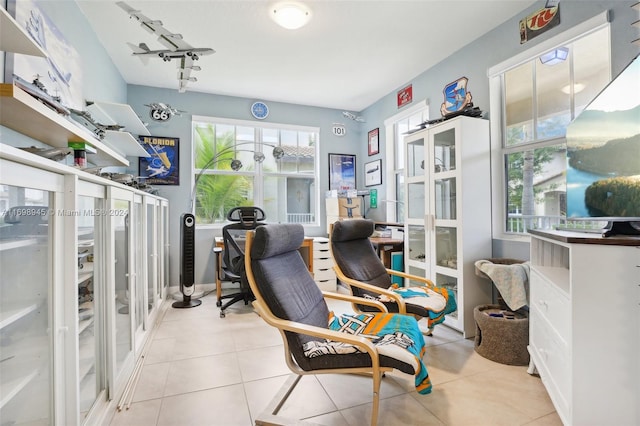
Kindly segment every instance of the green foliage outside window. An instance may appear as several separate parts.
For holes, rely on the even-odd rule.
[[[232,207],[253,205],[252,199],[252,181],[250,177],[236,174],[209,174],[205,172],[198,180],[195,192],[195,214],[197,223],[210,223],[225,222],[227,213]],[[231,171],[231,162],[235,157],[235,152],[232,148],[235,143],[233,132],[228,132],[216,138],[215,125],[208,124],[196,126],[194,134],[195,154],[195,170],[202,169],[215,155],[224,150],[208,168],[214,170]]]

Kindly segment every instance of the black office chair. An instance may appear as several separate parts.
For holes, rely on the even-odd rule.
[[[222,257],[218,252],[217,261],[222,261],[221,267],[217,269],[221,272],[220,281],[230,281],[240,284],[240,291],[232,294],[223,295],[218,299],[217,304],[220,308],[220,317],[224,318],[226,309],[237,302],[242,300],[246,306],[252,300],[255,300],[246,277],[245,268],[244,264],[246,231],[255,229],[263,224],[266,217],[264,212],[261,208],[252,206],[253,207],[237,207],[230,210],[227,215],[227,218],[231,223],[223,227],[222,233],[223,235],[224,249],[222,251]],[[222,299],[230,299],[226,303],[222,303]]]

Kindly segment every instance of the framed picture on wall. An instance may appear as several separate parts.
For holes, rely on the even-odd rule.
[[[179,185],[179,138],[155,136],[139,136],[139,141],[143,148],[149,153],[149,157],[139,157],[139,173],[140,177],[144,178],[143,182],[152,185]]]
[[[379,153],[379,127],[368,132],[368,155],[371,156]]]
[[[329,154],[329,190],[343,190],[356,189],[356,156],[349,154],[333,154]]]
[[[382,184],[382,161],[383,160],[379,159],[365,164],[365,186],[373,186]]]

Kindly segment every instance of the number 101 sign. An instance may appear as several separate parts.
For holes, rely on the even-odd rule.
[[[345,136],[346,134],[346,129],[345,125],[337,123],[334,123],[332,127],[332,133],[337,136]]]

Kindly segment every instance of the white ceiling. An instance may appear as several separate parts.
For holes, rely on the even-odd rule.
[[[522,11],[536,2],[532,0],[387,0],[325,0],[305,1],[314,14],[309,24],[298,30],[286,30],[276,25],[269,17],[268,10],[276,1],[224,0],[193,1],[158,0],[154,1],[126,1],[129,5],[154,20],[160,20],[169,31],[182,34],[184,40],[194,47],[211,47],[216,54],[202,57],[196,62],[203,70],[192,73],[199,80],[188,84],[187,91],[208,93],[356,111],[360,111],[387,94],[395,90],[460,48],[512,17],[522,15]],[[78,4],[127,83],[173,89],[178,87],[176,62],[165,63],[159,58],[150,58],[147,65],[132,55],[127,42],[135,44],[145,42],[152,49],[163,49],[162,45],[113,1],[97,0],[79,0]]]

